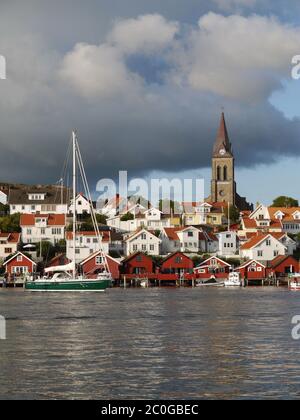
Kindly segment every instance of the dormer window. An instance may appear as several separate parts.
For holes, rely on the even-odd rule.
[[[295,220],[299,220],[300,218],[300,211],[296,211],[293,215],[293,216]]]
[[[45,198],[46,194],[44,193],[29,193],[28,195],[28,199],[31,201],[40,201],[45,200]]]
[[[283,212],[279,211],[275,213],[275,218],[278,220],[282,220],[285,215]]]

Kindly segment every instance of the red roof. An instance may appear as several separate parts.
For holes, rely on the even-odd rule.
[[[258,227],[255,219],[250,219],[249,217],[245,217],[241,220],[243,220],[244,225],[246,229],[252,228],[256,228]]]
[[[275,259],[270,262],[269,268],[274,268],[274,269],[288,259],[293,259],[297,265],[298,264],[299,264],[297,260],[292,256],[284,255],[280,255],[275,258]]]
[[[241,246],[241,250],[246,250],[251,249],[260,243],[268,237],[271,236],[278,240],[282,239],[285,235],[286,234],[282,232],[280,233],[270,232],[272,233],[268,233],[264,234],[258,233],[252,236],[249,241],[244,244]]]
[[[21,234],[19,233],[0,233],[0,238],[5,239],[7,239],[7,242],[10,243],[18,243],[20,242],[20,238]]]
[[[35,223],[36,219],[40,219],[42,218],[47,219],[47,226],[65,226],[66,224],[66,216],[63,214],[48,214],[44,215],[40,214],[22,214],[20,218],[20,225],[23,226],[35,226]]]
[[[164,228],[164,230],[169,239],[174,241],[178,241],[179,239],[178,235],[177,234],[178,230],[179,231],[181,230],[177,228]]]

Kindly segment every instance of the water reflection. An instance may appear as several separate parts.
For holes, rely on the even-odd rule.
[[[7,319],[8,339],[0,343],[0,398],[97,398],[101,399],[118,398],[167,398],[299,398],[300,372],[298,361],[300,343],[291,339],[291,317],[298,313],[300,294],[290,293],[283,289],[262,289],[228,290],[194,290],[190,289],[172,290],[113,290],[104,295],[82,294],[65,295],[55,294],[32,294],[16,290],[0,291],[0,311]]]

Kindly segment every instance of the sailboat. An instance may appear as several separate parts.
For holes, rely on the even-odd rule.
[[[77,138],[76,133],[72,131],[73,170],[73,234],[72,261],[66,265],[46,268],[45,271],[46,276],[42,278],[36,279],[31,278],[25,282],[25,289],[31,291],[52,291],[56,292],[67,291],[71,292],[82,291],[92,291],[97,292],[104,291],[112,285],[112,276],[110,272],[106,256],[102,249],[102,241],[95,213],[92,203],[91,195],[89,189]],[[97,278],[93,279],[88,279],[83,276],[78,276],[76,268],[76,232],[77,224],[76,199],[77,195],[76,191],[77,179],[77,166],[79,166],[85,190],[89,200],[91,209],[91,216],[96,234],[98,239],[99,247],[104,267],[104,271],[98,274]]]

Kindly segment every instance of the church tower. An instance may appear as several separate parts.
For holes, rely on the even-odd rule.
[[[237,205],[236,200],[236,196],[235,167],[235,163],[231,144],[229,138],[226,125],[224,113],[222,113],[220,124],[216,140],[214,146],[212,161],[212,170],[211,193],[211,200],[214,202],[223,202],[230,203],[230,205]]]

